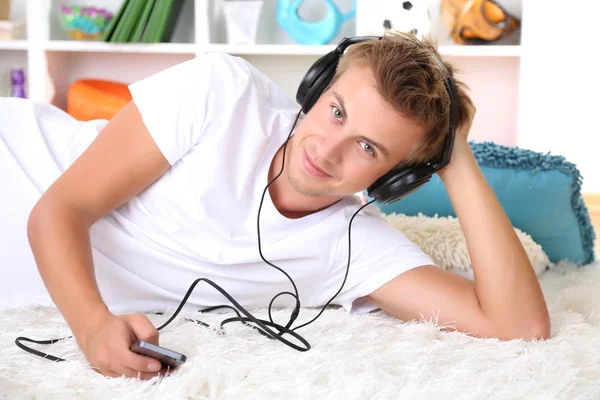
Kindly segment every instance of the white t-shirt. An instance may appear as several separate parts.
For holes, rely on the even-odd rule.
[[[293,292],[293,287],[285,275],[263,262],[258,251],[257,232],[257,214],[272,158],[288,136],[299,108],[281,89],[244,59],[220,53],[207,53],[135,83],[129,88],[151,136],[172,167],[160,179],[122,206],[99,220],[90,231],[96,275],[102,297],[112,311],[156,311],[177,306],[193,281],[205,277],[220,286],[246,308],[265,308],[279,292]],[[0,138],[10,137],[7,153],[18,154],[10,167],[0,160],[2,170],[9,170],[8,187],[27,199],[14,198],[7,201],[18,210],[17,217],[6,217],[6,199],[0,201],[0,255],[9,254],[9,263],[30,263],[18,267],[28,270],[28,279],[37,274],[26,239],[26,216],[43,190],[87,148],[107,121],[78,122],[53,106],[3,98],[0,109]],[[265,258],[287,272],[296,283],[302,307],[321,307],[339,290],[346,274],[348,251],[348,226],[350,219],[361,204],[359,198],[349,197],[326,209],[303,218],[291,219],[282,216],[274,206],[267,190],[260,216],[262,254]],[[358,301],[401,273],[417,266],[433,264],[432,259],[382,218],[378,209],[371,205],[361,211],[352,224],[352,250],[350,268],[345,285],[333,302],[354,313],[364,313],[377,308],[369,302]],[[0,291],[4,304],[17,298],[25,302],[24,293],[35,295],[44,286],[40,282],[24,284],[22,272],[11,271],[13,281]],[[229,303],[223,295],[208,284],[200,282],[185,306],[201,308]],[[274,307],[292,307],[295,303],[291,296],[279,296]],[[33,130],[32,119],[38,121],[39,133],[28,132],[20,137],[25,123]],[[10,248],[1,243],[16,230],[21,237],[13,240]],[[5,290],[11,289],[13,297],[7,297]],[[21,285],[21,296],[14,294]]]

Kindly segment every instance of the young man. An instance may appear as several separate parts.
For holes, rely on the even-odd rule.
[[[15,162],[4,170],[12,170],[13,212],[3,230],[3,253],[9,254],[9,283],[4,289],[4,302],[47,292],[65,318],[91,365],[107,376],[155,377],[156,361],[128,351],[133,338],[159,343],[157,330],[142,314],[116,315],[121,310],[155,311],[178,305],[189,286],[196,278],[207,278],[223,288],[246,308],[265,308],[276,294],[293,289],[285,274],[266,264],[262,257],[288,273],[297,286],[302,307],[323,307],[339,289],[346,276],[349,221],[361,204],[352,194],[363,190],[394,167],[426,162],[440,154],[449,122],[449,99],[434,47],[418,45],[406,35],[387,35],[383,40],[359,42],[347,50],[329,87],[296,126],[298,104],[285,96],[275,84],[243,59],[222,54],[206,54],[131,85],[133,101],[110,121],[77,122],[52,107],[15,100],[5,101],[0,114],[5,153]],[[466,141],[475,108],[458,81],[458,126],[450,164],[439,172],[452,200],[467,239],[474,270],[474,282],[436,267],[430,258],[382,218],[372,204],[360,212],[353,221],[349,272],[343,288],[333,303],[360,314],[379,308],[404,321],[432,316],[458,330],[480,337],[535,339],[549,337],[549,317],[537,277],[511,225],[481,173]],[[191,295],[188,306],[202,308],[228,303],[224,297],[208,285],[201,283]],[[274,306],[294,307],[294,298],[280,295]],[[258,246],[257,218],[260,207],[260,252]],[[314,316],[303,309],[298,322]],[[295,132],[284,147],[291,129]]]

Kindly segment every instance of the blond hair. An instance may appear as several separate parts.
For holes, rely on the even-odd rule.
[[[360,42],[348,48],[340,61],[330,86],[352,65],[370,67],[376,82],[376,88],[384,100],[388,103],[401,115],[414,121],[425,130],[424,138],[399,165],[412,164],[422,164],[440,157],[450,118],[450,99],[444,84],[444,74],[434,57],[442,62],[455,82],[458,94],[457,127],[470,123],[475,113],[475,107],[467,92],[467,86],[455,77],[456,68],[442,60],[433,41],[429,37],[420,41],[412,34],[394,31],[383,36],[382,40],[371,40]]]

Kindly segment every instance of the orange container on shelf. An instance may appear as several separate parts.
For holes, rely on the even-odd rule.
[[[127,85],[122,83],[95,79],[82,79],[74,82],[68,90],[67,97],[67,113],[76,119],[82,121],[87,121],[97,119],[105,119],[109,120],[117,114],[132,98]]]

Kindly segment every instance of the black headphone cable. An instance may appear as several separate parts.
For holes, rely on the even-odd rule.
[[[266,185],[261,198],[257,218],[258,251],[263,261],[267,264],[283,273],[290,281],[295,292],[282,292],[276,295],[271,301],[268,309],[269,321],[256,318],[242,306],[222,288],[207,278],[197,278],[191,285],[176,310],[168,320],[157,328],[158,332],[171,323],[181,311],[196,286],[200,282],[206,282],[226,297],[237,309],[228,305],[213,306],[199,311],[203,313],[225,308],[233,310],[238,316],[222,320],[218,334],[224,334],[223,325],[232,322],[241,322],[250,327],[256,329],[259,333],[268,338],[277,340],[298,351],[308,351],[311,347],[309,342],[294,331],[314,322],[342,290],[348,277],[351,255],[351,225],[356,215],[365,207],[376,200],[371,200],[359,208],[350,219],[348,230],[348,257],[346,271],[342,285],[333,297],[326,303],[318,314],[310,321],[291,329],[292,325],[299,316],[301,305],[297,288],[293,280],[284,270],[270,262],[263,256],[260,235],[260,215],[265,196],[269,186],[280,177],[284,170],[287,145],[302,112],[301,109],[297,115],[293,125],[284,144],[281,171]],[[275,323],[272,318],[271,309],[275,300],[282,295],[289,295],[295,298],[296,304],[291,314],[290,319],[285,326]],[[72,335],[64,338],[44,340],[34,340],[23,336],[16,338],[15,344],[22,349],[30,353],[52,361],[59,362],[67,360],[31,348],[22,343],[23,341],[45,345],[50,344],[73,337]],[[305,346],[302,347],[284,338],[283,334],[289,334]],[[186,321],[194,322],[206,327],[210,325],[198,320],[185,318]],[[276,328],[279,332],[275,332],[268,327]],[[163,315],[163,312],[155,312],[156,315]],[[246,316],[242,317],[238,309]]]

